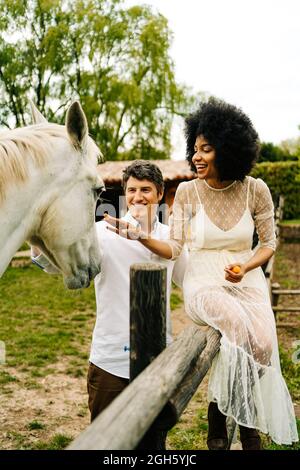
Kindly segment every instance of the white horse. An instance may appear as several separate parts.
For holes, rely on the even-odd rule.
[[[94,216],[96,201],[100,193],[104,188],[104,184],[97,171],[97,165],[102,157],[100,150],[89,136],[86,117],[79,103],[75,101],[68,109],[65,126],[48,123],[36,108],[32,108],[35,125],[0,132],[0,276],[2,275],[13,256],[25,240],[39,248],[43,253],[63,274],[65,285],[71,289],[87,287],[100,270],[100,251],[97,241]]]

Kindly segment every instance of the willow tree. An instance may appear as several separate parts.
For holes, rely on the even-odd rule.
[[[136,6],[126,9],[122,0],[26,0],[0,0],[0,125],[7,126],[23,125],[29,122],[27,96],[31,97],[40,109],[50,120],[59,122],[63,120],[64,108],[71,99],[79,98],[87,115],[92,135],[100,146],[107,159],[134,158],[168,158],[170,151],[170,130],[173,117],[184,113],[189,102],[187,90],[176,83],[173,63],[169,54],[172,37],[166,18],[146,6]]]

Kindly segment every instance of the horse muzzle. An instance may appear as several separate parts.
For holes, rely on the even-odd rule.
[[[64,276],[64,283],[67,288],[72,290],[77,289],[85,288],[89,287],[91,282],[95,277],[96,275],[100,273],[101,269],[100,263],[99,265],[95,265],[84,268],[79,269],[74,275],[70,276]]]

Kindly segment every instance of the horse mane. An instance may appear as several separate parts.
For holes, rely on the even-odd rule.
[[[29,178],[29,162],[33,162],[37,168],[42,168],[54,150],[51,144],[51,138],[63,138],[68,139],[65,127],[57,124],[47,123],[8,130],[0,131],[0,205],[4,201],[7,188],[13,183],[24,182]]]

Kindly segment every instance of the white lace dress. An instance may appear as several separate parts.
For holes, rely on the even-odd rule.
[[[188,245],[190,256],[183,283],[183,288],[186,311],[195,323],[201,325],[210,325],[222,333],[220,350],[213,362],[210,374],[208,393],[208,400],[217,402],[222,413],[235,419],[238,424],[254,428],[269,434],[276,443],[290,444],[298,439],[293,405],[280,368],[275,322],[265,278],[261,268],[257,268],[247,273],[239,284],[234,284],[225,280],[224,266],[232,263],[241,264],[253,257],[252,244],[254,226],[259,236],[260,245],[276,249],[272,198],[268,188],[262,180],[246,177],[244,182],[236,181],[224,189],[213,189],[203,180],[198,179],[180,184],[176,192],[171,223],[171,238],[170,243],[174,259],[178,257],[184,243]]]

